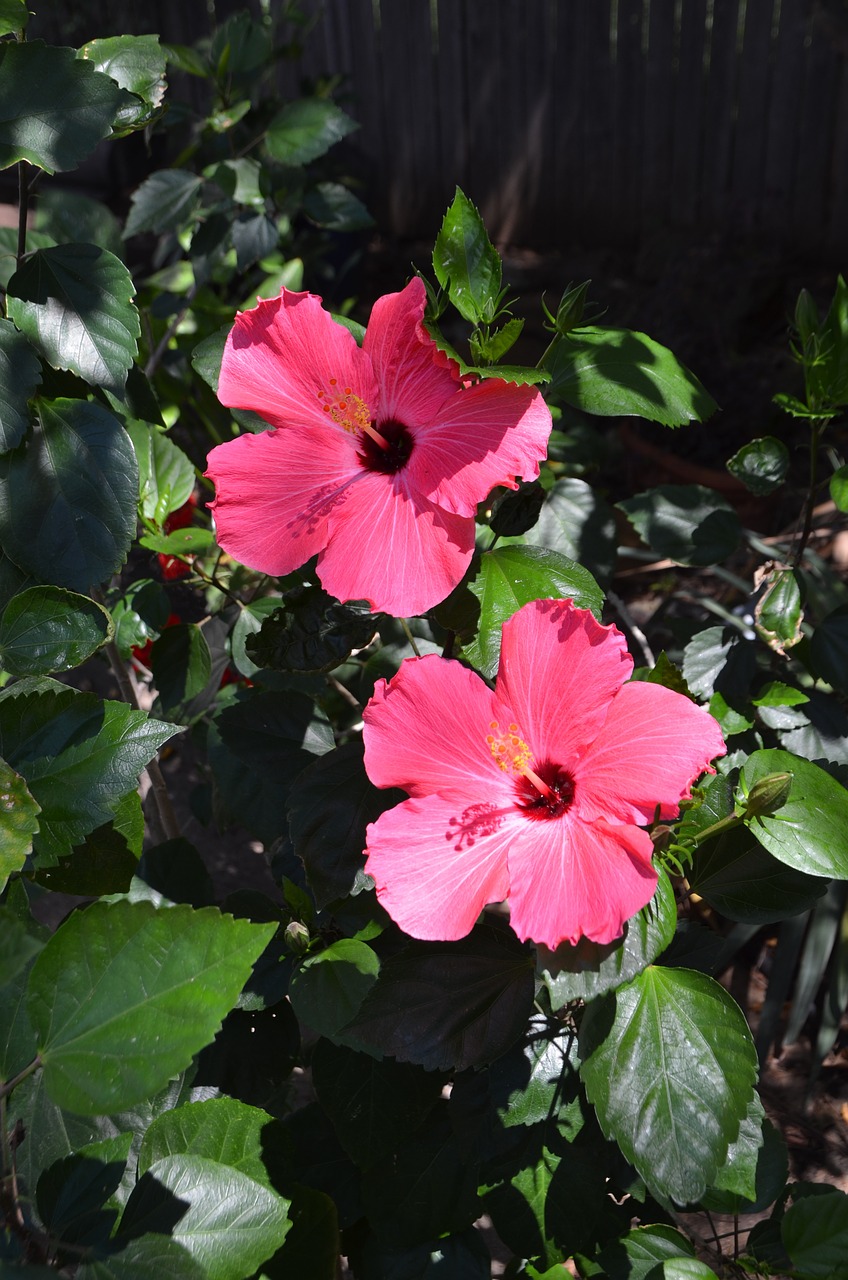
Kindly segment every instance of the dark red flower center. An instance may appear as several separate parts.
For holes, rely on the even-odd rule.
[[[574,799],[575,785],[572,775],[560,765],[550,761],[545,761],[535,767],[534,771],[550,790],[550,794],[543,795],[526,776],[520,775],[515,780],[516,805],[529,818],[536,820],[546,820],[558,818],[568,811]]]
[[[363,431],[357,442],[360,462],[365,469],[386,474],[395,474],[404,468],[410,458],[414,445],[414,437],[406,426],[394,420],[389,420],[380,423],[376,422],[372,424],[383,443]]]

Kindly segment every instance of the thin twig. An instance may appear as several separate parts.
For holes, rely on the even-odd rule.
[[[607,596],[610,601],[641,650],[647,666],[652,667],[656,666],[656,659],[647,638],[632,616],[624,601],[614,591],[608,591]]]
[[[187,293],[184,305],[172,320],[163,336],[150,356],[144,368],[145,375],[149,378],[153,375],[172,338],[192,306],[199,288],[199,283],[195,282]]]
[[[416,657],[420,657],[421,656],[413,636],[406,619],[400,618],[399,620]]]

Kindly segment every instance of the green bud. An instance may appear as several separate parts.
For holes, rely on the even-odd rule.
[[[794,775],[790,772],[779,772],[765,776],[756,782],[748,795],[743,816],[744,820],[771,815],[785,804],[789,795]]]
[[[811,295],[808,290],[802,288],[796,303],[794,320],[795,326],[802,343],[805,348],[811,339],[818,334],[820,320],[817,307]]]
[[[561,298],[557,311],[555,323],[555,328],[558,333],[564,335],[574,328],[579,326],[583,318],[587,291],[591,281],[588,280],[577,286],[567,286]]]
[[[309,932],[300,921],[291,921],[285,930],[284,939],[287,948],[298,955],[304,954],[308,948],[310,940]]]

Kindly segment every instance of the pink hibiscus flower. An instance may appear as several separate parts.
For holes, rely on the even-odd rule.
[[[432,656],[406,660],[391,682],[380,681],[364,713],[365,767],[378,787],[402,787],[411,796],[368,827],[366,871],[375,879],[379,901],[407,934],[422,939],[451,940],[467,935],[485,904],[508,900],[511,924],[518,936],[555,948],[562,941],[576,943],[582,935],[604,944],[621,936],[625,922],[653,896],[657,878],[651,862],[653,843],[641,824],[674,817],[693,782],[725,748],[716,720],[685,697],[656,684],[627,681],[633,665],[620,632],[567,601],[547,600],[528,603],[506,623],[495,690],[459,662]]]
[[[413,279],[401,292],[376,301],[361,350],[348,330],[334,321],[315,295],[287,291],[238,316],[226,343],[217,393],[223,405],[257,411],[275,430],[242,436],[210,451],[207,474],[216,484],[214,511],[219,545],[236,559],[262,572],[284,576],[318,554],[317,572],[325,589],[340,600],[367,599],[374,609],[399,616],[419,614],[444,599],[462,578],[473,554],[476,507],[496,485],[517,488],[515,477],[536,478],[552,424],[549,410],[537,389],[490,378],[465,388],[455,363],[441,353],[422,325],[426,294],[421,279]]]

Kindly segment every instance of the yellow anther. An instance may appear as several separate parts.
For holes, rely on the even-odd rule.
[[[510,724],[508,733],[488,734],[486,740],[495,761],[501,770],[525,775],[533,760],[532,753],[526,742],[517,735],[517,724]],[[489,728],[499,731],[498,721],[492,721]]]

